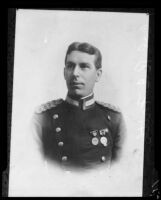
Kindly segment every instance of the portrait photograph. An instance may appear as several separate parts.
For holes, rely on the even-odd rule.
[[[149,13],[102,11],[35,9],[16,9],[15,26],[12,105],[11,122],[10,152],[8,197],[18,196],[29,197],[143,197],[144,154],[146,105],[146,96],[149,30]]]

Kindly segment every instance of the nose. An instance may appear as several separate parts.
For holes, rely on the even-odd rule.
[[[79,76],[79,71],[80,73],[79,67],[80,66],[76,65],[73,70],[73,75],[75,76]]]

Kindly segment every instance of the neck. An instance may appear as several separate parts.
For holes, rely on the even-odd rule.
[[[76,96],[70,95],[68,92],[67,96],[74,100],[79,101],[85,99],[89,97],[94,96],[92,91],[91,93],[86,96],[80,97],[82,96]]]

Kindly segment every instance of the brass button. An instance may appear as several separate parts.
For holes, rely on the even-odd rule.
[[[67,161],[68,157],[67,159],[67,156],[62,156],[62,161]]]
[[[102,162],[105,162],[106,158],[105,156],[102,156],[101,159]]]
[[[53,119],[57,119],[59,117],[58,114],[54,114],[53,117]]]
[[[63,146],[65,144],[63,142],[59,142],[58,145],[59,146]]]
[[[111,118],[109,114],[108,116],[108,120],[111,120]]]
[[[58,126],[56,129],[56,132],[60,132],[61,130],[60,126],[59,128]]]

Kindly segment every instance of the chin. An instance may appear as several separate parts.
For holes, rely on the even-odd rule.
[[[85,94],[79,91],[75,90],[76,91],[69,92],[69,95],[73,96],[71,97],[80,98],[86,96]]]

